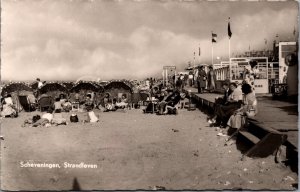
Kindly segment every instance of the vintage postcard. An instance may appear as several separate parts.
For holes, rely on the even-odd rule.
[[[154,190],[298,190],[298,73],[299,3],[295,1],[242,1],[164,0],[1,0],[1,48],[0,163],[0,189],[4,191]]]

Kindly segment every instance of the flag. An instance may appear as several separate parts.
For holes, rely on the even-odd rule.
[[[201,54],[201,50],[199,46],[199,57]]]
[[[228,34],[229,40],[231,38],[232,34],[230,26],[230,21],[228,21]],[[229,17],[229,19],[230,19],[230,18]]]
[[[216,43],[217,41],[217,34],[212,33],[212,43]]]
[[[266,46],[267,43],[267,39],[264,39],[265,43]]]

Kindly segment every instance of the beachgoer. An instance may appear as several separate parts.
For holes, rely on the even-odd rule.
[[[209,70],[207,74],[208,88],[209,92],[214,92],[216,87],[216,75],[214,71],[213,72],[213,67],[211,66],[209,66]]]
[[[207,76],[203,68],[203,66],[200,66],[198,70],[197,84],[198,86],[198,93],[203,93],[204,89],[205,89],[206,85]]]
[[[251,86],[253,91],[254,91],[254,95],[255,93],[255,78],[257,69],[256,71],[255,69],[258,64],[257,61],[253,60],[250,61],[248,66],[245,66],[243,76],[243,81],[250,85]]]
[[[1,117],[17,117],[18,115],[18,114],[14,105],[13,102],[12,98],[10,94],[5,94],[4,98],[2,98],[2,102],[1,100],[2,106]]]
[[[54,109],[55,113],[61,113],[62,109],[62,104],[60,100],[60,98],[56,98],[54,104]]]
[[[40,119],[33,124],[32,126],[35,127],[42,125],[43,126],[52,124],[51,123],[53,118],[53,114],[52,114],[53,112],[51,108],[49,108],[46,113],[44,113],[41,117],[41,119]]]
[[[211,124],[215,126],[219,126],[226,127],[227,122],[230,117],[235,111],[241,107],[243,96],[242,92],[238,89],[237,90],[237,85],[234,83],[230,83],[230,88],[232,92],[228,97],[227,101],[224,105],[220,105],[216,107],[214,117],[210,120]]]

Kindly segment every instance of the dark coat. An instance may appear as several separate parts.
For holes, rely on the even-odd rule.
[[[207,77],[206,72],[202,69],[201,68],[198,72],[198,76],[197,80],[201,88],[205,88],[206,87],[206,83]]]

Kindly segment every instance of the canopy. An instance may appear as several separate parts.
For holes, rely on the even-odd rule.
[[[61,83],[55,82],[46,82],[41,88],[41,93],[45,93],[53,91],[58,91],[67,93],[68,91],[66,87],[66,86]]]
[[[107,83],[104,87],[105,91],[106,90],[113,88],[122,88],[126,90],[128,90],[132,93],[133,92],[132,85],[129,81],[125,80],[112,80],[108,82]]]
[[[93,82],[87,81],[80,81],[76,83],[70,90],[70,92],[74,92],[82,90],[97,92],[101,92],[103,91],[103,87]]]
[[[71,90],[75,84],[74,82],[62,82],[63,85],[69,90]]]
[[[8,84],[7,84],[2,88],[2,92],[1,94],[3,97],[4,93],[20,92],[23,91],[28,91],[32,92],[32,88],[27,85],[23,82],[12,82]]]

